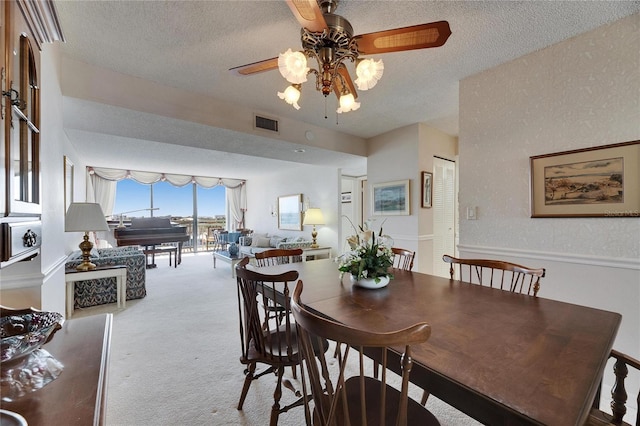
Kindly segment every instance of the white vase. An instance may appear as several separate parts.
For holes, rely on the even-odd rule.
[[[378,277],[378,283],[375,278],[364,278],[358,279],[351,275],[351,280],[352,284],[363,288],[372,289],[377,289],[386,287],[389,283],[390,280],[388,276],[384,276]]]

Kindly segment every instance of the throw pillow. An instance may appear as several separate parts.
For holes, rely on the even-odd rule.
[[[265,238],[260,237],[258,238],[254,238],[253,240],[255,241],[255,245],[252,244],[253,247],[263,248],[267,248],[270,247],[270,239],[265,237]]]
[[[270,239],[270,247],[275,248],[277,248],[278,244],[286,239],[280,236],[272,236]]]
[[[254,247],[259,247],[258,243],[261,238],[266,238],[268,234],[264,233],[253,233],[251,236],[251,246]]]

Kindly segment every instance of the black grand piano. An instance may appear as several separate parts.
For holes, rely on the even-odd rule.
[[[184,242],[189,240],[190,236],[187,233],[187,227],[179,225],[172,224],[169,217],[152,217],[148,218],[132,218],[131,222],[131,226],[124,228],[116,228],[114,231],[114,236],[118,246],[138,245],[153,249],[158,245],[169,243],[175,243],[177,246],[176,259],[176,265],[181,263],[181,256],[182,246]]]

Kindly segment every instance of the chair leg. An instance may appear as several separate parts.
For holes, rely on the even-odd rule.
[[[274,390],[274,402],[271,413],[270,426],[277,426],[280,410],[280,406],[279,402],[282,395],[282,391],[281,387],[282,383],[282,379],[284,374],[284,367],[282,366],[278,368],[277,374],[278,376],[275,392]]]
[[[430,394],[426,391],[423,391],[423,395],[421,401],[421,405],[425,406],[428,398]]]
[[[251,363],[248,367],[246,374],[244,383],[239,403],[237,409],[242,410],[243,405],[252,381],[254,380],[254,374],[256,367],[256,363]]]

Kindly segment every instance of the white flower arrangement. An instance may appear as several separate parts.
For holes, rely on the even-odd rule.
[[[355,279],[370,278],[375,279],[376,283],[380,281],[380,277],[387,276],[393,278],[392,274],[388,272],[388,268],[393,265],[393,253],[391,249],[393,242],[388,235],[382,235],[382,225],[377,236],[370,228],[370,221],[365,222],[358,232],[349,218],[348,219],[356,233],[348,237],[347,240],[351,250],[338,257],[339,269],[342,273],[349,272]]]

